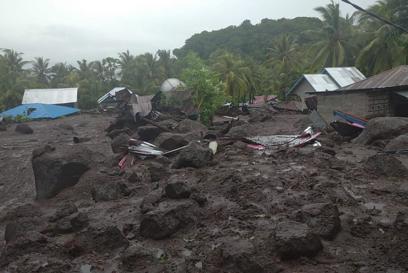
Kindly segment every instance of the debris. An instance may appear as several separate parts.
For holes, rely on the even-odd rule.
[[[77,144],[81,143],[88,142],[92,139],[88,137],[73,137],[73,143]]]
[[[320,130],[324,130],[327,129],[328,125],[327,123],[321,115],[315,110],[314,110],[310,113],[309,118],[312,122],[313,123],[313,127]]]
[[[217,141],[210,141],[209,146],[209,148],[212,152],[214,156],[217,152],[218,145]]]
[[[384,151],[389,152],[393,152],[397,153],[397,151],[401,151],[408,150],[408,135],[401,135],[391,140],[387,145],[384,150]]]
[[[33,134],[34,131],[33,130],[29,125],[25,124],[18,124],[15,129],[16,132],[23,134]]]
[[[137,140],[131,139],[130,142],[132,143],[128,148],[129,152],[132,154],[137,155],[143,157],[152,157],[163,155],[164,152],[161,150],[156,146],[150,143],[146,142],[138,142]]]
[[[309,143],[313,142],[320,136],[321,132],[314,133],[311,127],[309,127],[300,135],[281,135],[263,136],[248,138],[246,138],[243,140],[249,142],[250,148],[260,150],[267,149],[272,149],[278,147],[300,147]],[[262,149],[262,145],[264,148]]]

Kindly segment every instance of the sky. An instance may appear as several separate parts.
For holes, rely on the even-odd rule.
[[[95,60],[110,56],[116,57],[118,53],[128,49],[132,54],[153,53],[159,49],[172,49],[182,47],[186,39],[197,33],[219,29],[234,25],[238,25],[247,18],[255,25],[264,18],[276,19],[283,18],[292,18],[300,16],[319,16],[313,8],[329,4],[331,0],[0,0],[0,48],[11,48],[24,53],[24,58],[45,57],[51,59],[51,63],[62,62],[72,63],[80,59]],[[375,4],[376,0],[354,0],[355,3],[365,7]],[[355,12],[353,8],[340,1],[341,10],[343,14]]]

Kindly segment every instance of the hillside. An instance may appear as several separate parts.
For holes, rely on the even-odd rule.
[[[273,40],[283,34],[289,34],[297,38],[298,43],[303,45],[311,42],[310,35],[305,34],[310,30],[317,30],[322,27],[322,22],[317,18],[300,17],[292,19],[277,19],[279,20],[263,19],[260,24],[252,25],[250,21],[246,20],[239,26],[232,26],[219,30],[209,32],[205,31],[194,35],[186,41],[185,45],[179,49],[174,49],[174,54],[179,58],[185,56],[190,50],[198,53],[201,58],[207,59],[215,50],[223,49],[259,60],[264,59],[267,53],[267,49],[271,47]]]

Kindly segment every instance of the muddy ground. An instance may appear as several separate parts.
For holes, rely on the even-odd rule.
[[[0,226],[1,242],[0,272],[235,272],[253,273],[262,272],[408,272],[408,187],[406,176],[392,177],[367,166],[366,159],[380,152],[379,148],[353,144],[328,135],[321,135],[322,148],[311,147],[284,149],[267,154],[249,149],[240,141],[222,146],[209,164],[201,168],[170,168],[174,158],[166,159],[136,160],[135,165],[125,173],[119,172],[105,129],[114,117],[109,115],[83,114],[52,121],[28,122],[35,134],[25,135],[14,132],[15,125],[9,125],[7,132],[0,132]],[[45,201],[36,200],[35,184],[31,161],[32,151],[47,144],[57,147],[80,145],[89,149],[95,154],[93,167],[80,178],[78,184]],[[263,122],[255,122],[233,129],[234,133],[252,135],[295,134],[301,132],[308,124],[307,115],[277,114]],[[127,192],[109,200],[95,200],[94,188],[124,184]],[[168,235],[158,236],[163,231],[141,227],[141,221],[149,216],[158,217],[165,229],[177,223]],[[175,181],[187,185],[189,195],[173,198],[163,193],[167,184]],[[72,136],[91,138],[88,142],[73,145]],[[77,223],[78,228],[66,227],[66,220]],[[406,156],[401,155],[396,158],[406,165]],[[161,206],[176,208],[169,211]]]

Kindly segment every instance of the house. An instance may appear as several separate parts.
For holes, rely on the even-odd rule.
[[[322,116],[328,121],[332,119],[333,111],[336,110],[349,113],[367,119],[380,116],[408,116],[408,66],[404,65],[381,73],[366,79],[330,92],[310,92],[306,95],[312,96],[316,96],[317,100],[317,109]]]
[[[78,88],[61,88],[57,89],[26,89],[23,96],[22,104],[32,104],[36,103],[43,104],[51,104],[64,106],[75,107],[78,101]]]
[[[128,102],[130,98],[133,93],[131,90],[125,87],[116,87],[111,90],[97,100],[98,104],[103,108],[115,107],[119,104]]]
[[[310,97],[309,92],[330,92],[349,85],[360,81],[365,79],[365,77],[357,68],[353,67],[334,67],[332,68],[324,68],[320,74],[306,74],[299,78],[286,95],[286,97],[294,97],[296,102],[297,108],[300,110],[306,110],[307,108],[305,100]]]

